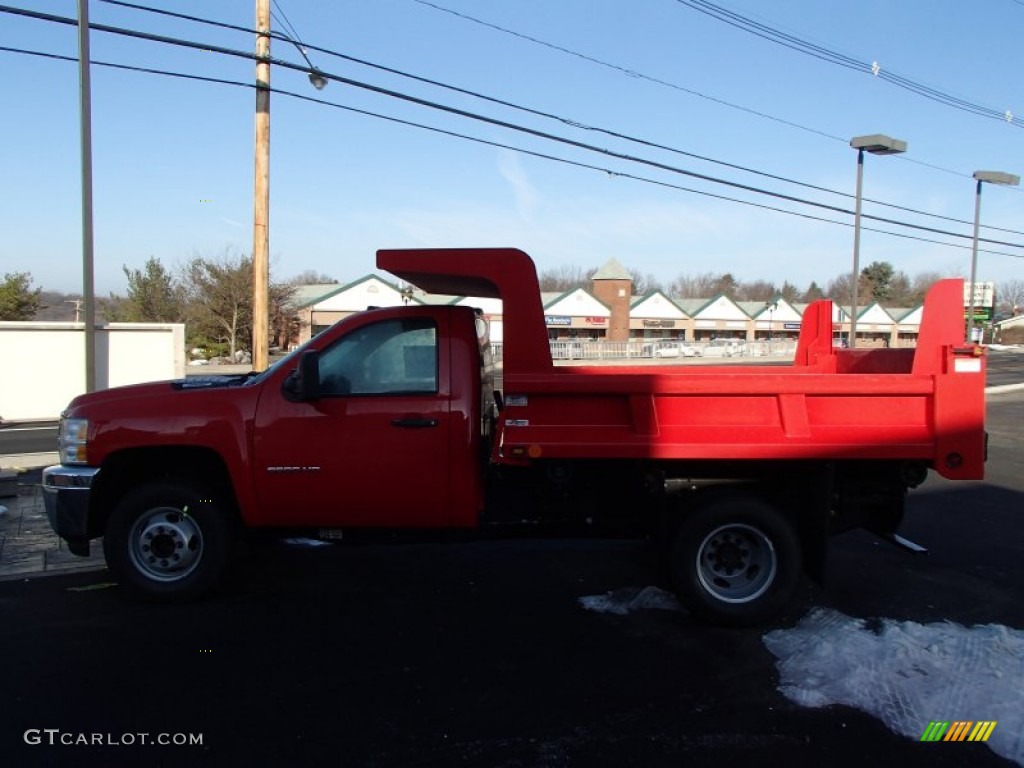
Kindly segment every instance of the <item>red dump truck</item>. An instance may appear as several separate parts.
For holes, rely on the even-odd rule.
[[[457,530],[503,531],[523,526],[540,532],[649,535],[664,558],[666,578],[686,606],[709,621],[736,625],[764,621],[786,604],[802,574],[821,576],[828,536],[859,526],[896,541],[907,492],[933,471],[949,479],[982,479],[985,459],[983,348],[963,342],[962,280],[941,281],[927,295],[918,343],[915,349],[835,349],[831,303],[822,300],[807,307],[792,365],[553,366],[535,269],[529,256],[515,249],[430,249],[378,251],[378,266],[429,293],[503,299],[504,336],[500,377],[495,378],[484,317],[470,307],[418,305],[372,309],[347,317],[263,372],[122,387],[76,397],[61,417],[60,464],[43,471],[47,517],[73,553],[88,554],[90,541],[101,536],[108,567],[123,586],[152,597],[181,598],[203,594],[219,583],[235,536],[256,529],[299,529],[335,539],[351,533]]]

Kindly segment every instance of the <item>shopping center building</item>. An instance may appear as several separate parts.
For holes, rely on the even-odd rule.
[[[634,296],[629,272],[612,258],[592,276],[590,285],[559,293],[541,293],[549,339],[556,341],[572,340],[613,342],[670,340],[701,343],[724,339],[742,342],[796,340],[806,304],[790,302],[780,296],[767,301],[737,301],[725,295],[702,298],[674,298],[660,291]],[[499,299],[431,295],[397,285],[373,274],[349,283],[299,286],[293,299],[300,322],[298,343],[303,342],[344,317],[371,307],[395,306],[412,303],[474,306],[480,309],[491,324],[491,340],[502,341],[502,305]],[[872,303],[857,309],[857,346],[904,347],[915,346],[923,307],[894,308]],[[850,308],[833,306],[833,330],[838,343],[849,336]]]

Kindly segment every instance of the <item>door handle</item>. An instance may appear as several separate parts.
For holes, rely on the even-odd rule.
[[[398,418],[391,421],[392,425],[397,427],[408,428],[430,428],[438,426],[439,422],[436,418],[414,417],[407,417],[405,418]]]

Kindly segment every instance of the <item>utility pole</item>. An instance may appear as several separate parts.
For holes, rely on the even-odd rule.
[[[65,300],[64,304],[65,303],[69,303],[75,305],[75,323],[81,322],[81,312],[82,306],[84,302],[82,299],[72,299],[70,300]]]
[[[85,310],[84,340],[85,348],[85,392],[96,391],[96,344],[94,278],[93,196],[92,189],[91,93],[88,0],[78,0],[79,79],[80,83],[80,132],[81,154],[82,207],[83,290]]]
[[[269,152],[270,130],[270,0],[256,0],[256,18],[257,38],[255,141],[254,220],[252,265],[253,269],[253,316],[252,359],[253,371],[265,370],[268,366],[268,339],[269,317],[268,304],[269,282]]]

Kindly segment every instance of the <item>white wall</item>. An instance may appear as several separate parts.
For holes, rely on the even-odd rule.
[[[6,421],[56,419],[71,399],[85,391],[85,352],[84,325],[80,323],[22,322],[0,322],[0,418]],[[113,323],[96,328],[96,387],[102,389],[129,384],[183,378],[185,374],[184,324]]]

